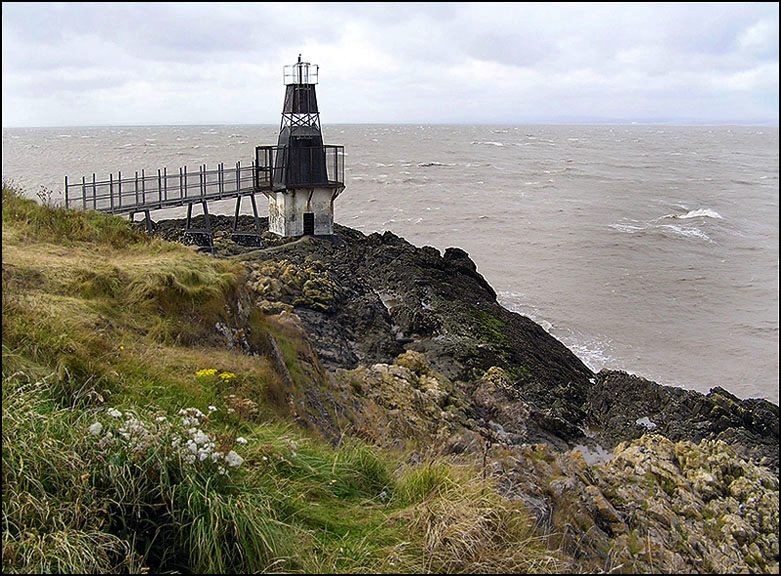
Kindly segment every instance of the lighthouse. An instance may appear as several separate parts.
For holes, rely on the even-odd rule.
[[[285,94],[277,146],[260,146],[256,148],[256,188],[263,191],[269,202],[269,230],[280,237],[295,237],[305,235],[333,235],[334,201],[344,189],[344,150],[342,146],[324,145],[316,94],[320,66],[302,61],[300,54],[297,63],[282,68]]]

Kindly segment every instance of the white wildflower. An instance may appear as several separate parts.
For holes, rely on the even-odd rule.
[[[196,443],[192,440],[188,440],[186,444],[186,448],[194,455],[198,453],[198,447]]]
[[[218,467],[217,471],[219,475],[225,475],[227,471],[226,470],[224,467],[220,466],[221,467]]]
[[[193,441],[197,444],[202,444],[207,443],[210,439],[209,435],[200,430],[196,430],[193,436]]]
[[[235,442],[239,444],[246,445],[248,442],[245,438],[241,437],[237,437],[235,441]]]
[[[158,416],[160,417],[156,417],[155,420],[156,422],[161,423],[166,421],[166,416]]]
[[[215,406],[211,405],[209,405],[208,408],[208,410],[212,412],[217,411],[217,408]]]
[[[100,422],[96,422],[89,426],[88,430],[91,435],[96,436],[100,435],[102,431],[102,425]]]
[[[235,413],[235,409],[233,408],[228,408],[227,411],[228,414],[232,414]]]
[[[107,413],[110,417],[114,418],[118,418],[122,416],[122,414],[120,411],[113,408],[108,408]]]
[[[225,461],[229,466],[234,467],[240,466],[244,461],[244,459],[234,451],[232,449],[225,457]]]
[[[178,415],[185,417],[190,417],[194,421],[205,418],[205,415],[201,411],[196,408],[186,408],[188,409],[183,409],[178,412]]]
[[[114,445],[113,436],[111,432],[107,432],[99,441],[98,439],[97,446],[102,449],[108,446]]]

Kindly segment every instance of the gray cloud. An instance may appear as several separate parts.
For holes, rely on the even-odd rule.
[[[236,122],[277,123],[281,97],[281,68],[300,54],[321,66],[320,100],[329,122],[543,122],[561,118],[652,119],[656,120],[778,122],[778,3],[659,4],[457,3],[142,3],[100,4],[54,3],[42,5],[7,2],[3,4],[3,126],[30,125]]]

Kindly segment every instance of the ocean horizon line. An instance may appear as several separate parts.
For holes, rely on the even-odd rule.
[[[613,119],[549,119],[545,120],[514,121],[454,122],[410,121],[396,122],[335,122],[323,123],[324,126],[505,126],[659,126],[682,127],[762,127],[779,128],[778,120],[765,120],[749,121],[745,120],[719,121],[672,119],[647,119],[635,120]],[[152,122],[148,123],[115,123],[56,125],[20,125],[2,126],[2,130],[25,129],[124,128],[226,126],[249,126],[278,127],[278,122],[181,122],[159,123]]]

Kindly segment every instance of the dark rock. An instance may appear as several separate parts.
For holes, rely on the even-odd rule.
[[[778,469],[778,407],[764,400],[741,400],[719,387],[707,395],[658,384],[623,372],[607,371],[594,375],[572,352],[532,320],[504,309],[468,254],[460,248],[447,248],[442,256],[434,247],[417,247],[390,232],[368,234],[335,224],[335,236],[286,239],[267,234],[267,219],[261,220],[265,248],[247,249],[229,240],[233,218],[213,216],[211,220],[217,256],[239,258],[247,265],[260,309],[269,314],[293,310],[299,319],[319,375],[320,365],[329,371],[348,370],[379,364],[391,364],[406,350],[421,353],[429,367],[444,378],[457,383],[463,397],[463,411],[470,423],[447,442],[445,449],[457,453],[468,449],[477,432],[492,442],[510,444],[542,442],[563,450],[576,444],[608,449],[652,431],[674,440],[720,439],[738,447],[740,454]],[[321,399],[316,391],[304,395],[317,428],[335,428],[324,407],[335,400]],[[154,233],[172,240],[185,241],[183,220],[154,223]],[[388,420],[388,430],[438,430],[439,424],[424,419],[437,417],[420,412],[417,427],[404,425],[395,415]],[[241,227],[253,228],[253,218],[241,217]],[[342,395],[341,406],[350,404],[349,393]],[[350,411],[345,409],[339,418],[350,419]],[[322,384],[328,379],[321,375],[315,379]]]
[[[779,407],[762,399],[741,400],[722,388],[713,388],[707,395],[691,390],[662,385],[625,372],[603,370],[597,375],[584,406],[587,422],[597,432],[596,438],[604,447],[611,448],[620,442],[639,437],[649,431],[649,426],[637,423],[645,417],[654,426],[653,431],[662,434],[674,441],[689,440],[697,442],[705,439],[714,440],[720,439],[739,448],[738,453],[757,462],[766,457],[771,468],[778,470]]]

